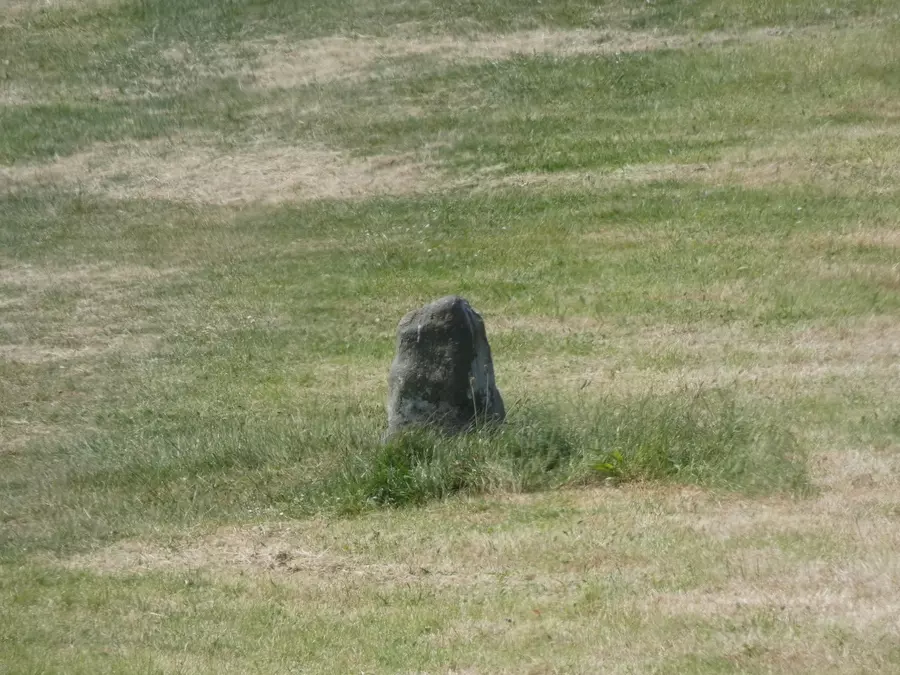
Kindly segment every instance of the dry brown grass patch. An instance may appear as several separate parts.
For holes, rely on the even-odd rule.
[[[28,308],[46,293],[56,291],[70,292],[79,291],[81,295],[64,324],[60,325],[50,341],[31,340],[0,344],[0,357],[12,362],[32,364],[73,360],[100,356],[114,352],[133,354],[149,353],[158,342],[159,336],[143,332],[141,319],[120,316],[115,309],[137,285],[172,278],[184,272],[172,268],[160,269],[136,265],[76,265],[64,268],[40,267],[24,264],[0,265],[0,284],[19,289],[20,295],[11,298],[11,310],[0,321],[0,326],[12,335],[25,333],[19,329],[33,319]]]
[[[5,106],[27,105],[33,102],[34,98],[28,89],[20,85],[16,85],[11,82],[0,83],[0,105]],[[2,66],[0,66],[0,78],[3,78],[3,73]]]
[[[0,437],[2,441],[0,445],[0,455],[7,454],[17,454],[32,442],[42,439],[49,439],[58,440],[65,431],[32,419],[23,419],[11,416],[6,418],[0,417]]]
[[[320,521],[309,521],[300,527],[281,524],[260,525],[249,527],[229,527],[187,544],[164,547],[149,545],[139,541],[128,541],[88,554],[71,558],[65,563],[72,568],[84,568],[107,573],[121,572],[132,573],[170,569],[201,569],[209,571],[238,571],[277,572],[306,575],[324,579],[338,575],[353,575],[372,576],[378,581],[405,575],[401,565],[368,565],[349,556],[322,546],[327,524]]]
[[[397,29],[396,34],[385,37],[331,37],[297,41],[281,37],[250,44],[259,54],[259,66],[254,66],[223,53],[221,63],[263,87],[291,88],[317,82],[359,78],[371,74],[385,61],[410,57],[430,57],[448,61],[481,60],[492,61],[506,59],[519,55],[545,55],[568,56],[587,54],[609,54],[683,48],[692,46],[707,47],[730,42],[754,42],[781,37],[792,31],[755,30],[738,33],[722,32],[687,34],[615,30],[572,30],[542,29],[500,34],[481,33],[463,37],[444,35],[425,37],[412,37],[409,30]],[[817,32],[815,27],[796,32],[805,34]]]
[[[798,134],[756,139],[756,145],[725,151],[717,161],[705,163],[651,163],[585,171],[523,172],[502,175],[505,166],[495,166],[481,173],[481,180],[471,184],[483,190],[510,187],[534,189],[600,190],[617,188],[624,185],[666,181],[696,182],[713,186],[737,185],[752,189],[780,185],[812,185],[844,194],[893,194],[900,182],[900,145],[895,124],[867,124],[843,127],[825,127]],[[865,149],[864,144],[877,145],[879,161],[872,161]]]
[[[782,185],[813,185],[837,191],[843,194],[885,194],[894,193],[900,173],[894,165],[875,166],[854,164],[849,161],[839,164],[830,164],[811,157],[779,160],[765,158],[749,161],[726,160],[710,163],[664,164],[647,164],[592,171],[563,171],[554,173],[524,172],[489,178],[481,185],[482,189],[502,187],[585,190],[612,189],[624,185],[668,181],[697,182],[714,186],[736,185],[751,189]]]
[[[520,172],[487,179],[479,184],[482,189],[493,189],[499,187],[566,189],[583,190],[597,190],[605,188],[611,188],[633,183],[637,184],[667,180],[690,180],[709,170],[709,164],[644,164],[624,166],[614,169],[590,171],[563,171],[551,173],[533,172]],[[503,167],[494,167],[499,172]]]
[[[135,574],[164,570],[199,570],[221,574],[282,575],[289,577],[293,583],[319,586],[352,582],[374,583],[380,586],[394,586],[420,582],[441,586],[492,583],[499,572],[485,567],[475,570],[415,552],[401,560],[349,550],[353,548],[343,537],[354,536],[348,532],[329,533],[329,524],[317,519],[298,523],[278,523],[248,527],[228,527],[197,540],[162,547],[135,540],[127,541],[87,554],[73,557],[61,562],[69,568],[90,570],[107,574]],[[372,547],[379,534],[377,530],[355,545],[364,549]],[[355,529],[351,526],[339,530]]]
[[[900,291],[900,262],[894,263],[835,262],[823,259],[812,262],[807,266],[811,275],[825,279],[850,280],[857,280],[886,289],[892,292]]]
[[[862,227],[852,232],[831,236],[832,241],[836,244],[846,246],[900,249],[900,222],[889,228],[868,228]]]
[[[575,333],[592,333],[603,330],[604,322],[590,317],[567,317],[531,316],[495,315],[490,317],[488,327],[491,334],[500,334],[522,332],[534,332],[551,335],[567,335]]]
[[[293,42],[286,38],[271,40],[259,46],[261,63],[258,69],[244,70],[259,86],[289,88],[316,82],[358,78],[372,71],[381,61],[409,57],[431,56],[454,61],[463,59],[496,60],[520,54],[574,54],[647,50],[666,46],[669,41],[684,44],[688,41],[685,37],[661,38],[655,34],[543,30],[465,38],[438,36],[427,38],[391,37],[382,38],[360,37],[332,37]]]
[[[684,551],[689,558],[674,565],[697,565],[706,572],[695,588],[677,592],[647,589],[639,606],[673,615],[734,616],[768,610],[806,622],[846,625],[859,631],[894,621],[900,606],[900,563],[893,554],[900,542],[900,535],[889,516],[876,512],[839,486],[812,500],[748,499],[687,488],[638,486],[615,489],[574,490],[553,494],[497,497],[500,506],[481,511],[458,504],[436,505],[422,511],[372,514],[360,520],[338,521],[311,520],[226,528],[207,536],[165,546],[129,541],[60,562],[70,567],[106,573],[140,573],[153,570],[202,570],[218,574],[285,575],[300,584],[321,587],[353,581],[390,586],[416,584],[493,592],[518,588],[531,594],[537,607],[542,593],[550,596],[575,592],[590,578],[614,575],[622,582],[640,587],[673,573],[671,561],[653,550]],[[512,509],[524,513],[545,508],[560,512],[553,526],[539,519],[507,521]],[[895,491],[889,503],[898,504]]]
[[[294,200],[363,198],[376,195],[412,193],[425,190],[435,184],[439,175],[434,163],[411,154],[357,158],[348,153],[321,148],[285,147],[247,147],[234,150],[219,150],[211,141],[193,140],[155,141],[96,145],[90,149],[49,163],[0,168],[1,194],[36,186],[60,186],[118,199],[157,199],[215,204],[258,202],[271,203]]]
[[[823,362],[854,362],[861,363],[889,361],[900,352],[900,325],[890,317],[873,317],[868,319],[837,326],[815,326],[789,331],[790,341],[793,348],[808,350]]]
[[[51,9],[82,9],[118,5],[122,0],[0,0],[0,26],[24,17],[28,14]]]
[[[330,598],[350,587],[347,611],[366,606],[368,592],[420,591],[440,603],[478,597],[484,615],[462,615],[426,637],[437,644],[491,638],[527,640],[547,634],[582,642],[596,637],[587,616],[639,621],[642,658],[664,662],[713,649],[742,664],[776,663],[790,671],[833,662],[840,651],[829,631],[849,631],[846,639],[876,641],[896,632],[900,603],[900,566],[894,554],[900,542],[892,517],[853,497],[853,487],[840,480],[841,466],[833,465],[838,481],[817,498],[797,500],[785,498],[750,499],[687,487],[642,485],[496,497],[489,500],[455,500],[418,509],[371,513],[354,519],[315,519],[220,529],[211,535],[162,546],[139,541],[125,542],[75,558],[49,562],[106,574],[200,571],[222,581],[234,576],[249,584],[282,584],[298,587],[313,598]],[[681,632],[675,648],[670,641],[671,621],[699,628]],[[723,628],[711,642],[705,635],[709,624]],[[897,506],[896,478],[887,503]],[[615,648],[631,653],[628,640]]]
[[[674,392],[685,388],[738,386],[759,396],[792,397],[813,390],[821,393],[844,384],[866,382],[900,394],[900,384],[896,377],[896,354],[900,352],[900,327],[890,319],[878,318],[835,326],[814,325],[777,331],[756,329],[749,324],[735,323],[724,325],[664,325],[638,329],[618,329],[590,319],[539,317],[511,318],[498,317],[488,323],[489,334],[524,330],[556,336],[589,333],[597,340],[597,356],[562,354],[511,362],[498,359],[498,375],[502,386],[512,394],[537,390],[592,395],[627,395]]]
[[[101,330],[88,328],[68,332],[62,339],[82,344],[76,347],[59,347],[37,343],[17,344],[0,344],[0,357],[13,363],[30,364],[65,361],[100,356],[114,352],[133,354],[146,354],[151,352],[159,342],[159,336],[143,334],[130,334],[107,335]]]
[[[433,58],[448,62],[502,60],[518,55],[551,55],[608,54],[714,45],[736,40],[752,42],[777,36],[772,31],[752,31],[740,34],[712,33],[693,35],[669,35],[656,32],[635,32],[616,30],[568,30],[546,29],[500,34],[483,33],[467,37],[444,35],[417,37],[400,27],[394,35],[383,37],[359,36],[355,37],[335,36],[302,40],[281,36],[242,42],[239,47],[224,42],[209,52],[199,53],[187,42],[168,47],[159,53],[164,61],[188,74],[189,78],[164,83],[152,78],[132,83],[126,93],[105,86],[86,90],[91,98],[102,100],[131,100],[144,98],[162,86],[191,86],[187,82],[205,78],[238,77],[247,85],[262,88],[294,88],[316,83],[360,79],[381,72],[393,61],[413,57]],[[0,100],[10,105],[34,103],[46,97],[48,92],[34,93],[9,85],[0,90]],[[43,0],[13,0],[13,17],[45,5]],[[46,0],[46,6],[59,6],[110,3],[116,0]],[[86,93],[58,91],[54,97],[75,95]],[[411,115],[422,111],[410,110]]]
[[[165,279],[183,273],[180,268],[157,268],[146,266],[125,264],[73,265],[61,268],[0,260],[0,284],[5,284],[24,287],[28,291],[41,291],[56,287],[66,288],[73,286],[87,285],[93,288],[102,288]]]
[[[765,400],[777,397],[788,400],[799,398],[811,391],[824,395],[830,392],[836,394],[845,385],[875,384],[896,391],[895,376],[879,364],[858,365],[848,364],[773,364],[762,366],[725,366],[708,363],[694,364],[685,356],[688,365],[660,368],[648,363],[635,363],[632,356],[615,355],[596,358],[570,357],[547,359],[537,362],[523,363],[504,369],[503,388],[511,393],[532,394],[536,391],[565,395],[580,394],[584,397],[613,395],[617,396],[664,395],[684,391],[737,388],[745,394]]]
[[[603,332],[610,343],[647,353],[674,348],[707,354],[719,363],[723,354],[736,349],[758,354],[757,363],[795,363],[809,358],[822,363],[864,363],[892,358],[900,349],[900,325],[888,317],[877,317],[835,325],[820,325],[814,324],[775,331],[768,327],[762,330],[744,322],[705,324],[660,324],[636,329],[613,325],[591,317],[552,317],[540,315],[524,317],[497,315],[490,318],[488,327],[491,332],[507,332],[522,330],[552,334],[566,334],[574,332]]]
[[[624,185],[668,181],[699,182],[715,186],[738,185],[751,188],[771,185],[809,183],[815,173],[814,165],[782,164],[765,161],[755,164],[728,161],[713,163],[655,164],[630,165],[617,168],[589,171],[563,171],[554,173],[524,172],[497,177],[487,183],[486,187],[548,188],[555,189],[595,190],[610,189]]]
[[[887,509],[900,507],[900,483],[893,472],[897,461],[884,455],[878,467],[884,482],[861,490],[848,478],[848,463],[873,464],[869,451],[846,449],[833,452],[819,477],[828,483],[822,495],[812,500],[772,499],[749,499],[717,495],[690,488],[640,492],[640,498],[656,503],[661,520],[677,527],[687,527],[711,542],[710,580],[697,588],[679,592],[649,592],[646,606],[651,610],[679,616],[733,617],[764,611],[799,621],[843,625],[862,631],[876,625],[886,628],[895,627],[900,608],[900,564],[893,553],[900,544],[900,535]],[[617,509],[616,503],[639,497],[622,490],[571,492],[570,500],[585,510],[602,506]]]
[[[693,614],[708,617],[732,617],[749,612],[767,611],[797,621],[842,625],[862,632],[877,626],[896,630],[900,607],[900,596],[896,593],[900,580],[900,564],[886,552],[867,554],[853,560],[797,563],[778,548],[771,547],[763,549],[747,549],[733,555],[728,562],[738,571],[736,577],[714,587],[677,593],[660,593],[651,595],[649,602],[654,608],[673,615]]]

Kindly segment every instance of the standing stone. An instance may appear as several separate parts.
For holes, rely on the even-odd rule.
[[[496,386],[492,358],[482,318],[463,297],[447,296],[405,315],[398,326],[396,355],[389,373],[388,420],[387,438],[407,427],[431,426],[449,433],[463,432],[487,422],[499,422],[505,418],[505,410],[501,395]]]

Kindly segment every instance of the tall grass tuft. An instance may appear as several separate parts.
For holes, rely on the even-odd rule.
[[[582,407],[521,407],[512,411],[506,425],[453,437],[426,430],[408,431],[385,444],[362,447],[348,456],[323,489],[331,502],[350,512],[373,506],[399,506],[419,504],[460,492],[531,491],[566,485],[597,482],[672,481],[756,493],[779,491],[801,493],[810,490],[804,454],[786,429],[770,421],[763,411],[739,405],[731,394],[713,392],[606,402]]]

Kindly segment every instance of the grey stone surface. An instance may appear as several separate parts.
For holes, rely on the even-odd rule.
[[[506,417],[503,400],[496,386],[491,352],[482,318],[463,297],[447,296],[405,315],[398,325],[396,354],[390,370],[389,379],[387,438],[407,427],[431,426],[449,433],[463,432],[482,424],[502,421]]]

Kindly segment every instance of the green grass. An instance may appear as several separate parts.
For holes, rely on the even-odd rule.
[[[371,406],[347,410],[338,416],[308,406],[301,417],[279,410],[245,410],[245,416],[236,416],[241,403],[231,401],[229,414],[194,409],[186,399],[181,410],[161,411],[148,401],[132,409],[110,410],[95,423],[122,431],[89,435],[83,439],[33,449],[25,463],[15,456],[5,458],[3,488],[6,496],[3,517],[8,527],[0,541],[2,555],[15,559],[24,552],[69,551],[155,532],[225,524],[248,514],[302,518],[321,513],[335,515],[357,513],[382,506],[411,506],[456,495],[496,494],[637,481],[670,481],[762,495],[781,491],[801,495],[810,490],[803,451],[786,430],[766,420],[765,412],[737,404],[727,393],[681,392],[677,395],[546,409],[518,405],[506,425],[461,437],[443,437],[425,432],[408,434],[388,444],[380,443],[383,419]],[[29,479],[37,473],[43,477],[38,484]]]
[[[763,2],[663,1],[447,3],[67,0],[51,5],[16,0],[0,21],[0,665],[1,672],[896,672],[898,426],[896,360],[898,301],[898,4],[877,0]],[[507,425],[461,437],[413,434],[383,445],[385,388],[397,321],[408,309],[449,293],[463,294],[483,314],[509,416]]]
[[[33,103],[0,110],[0,159],[6,162],[71,153],[92,143],[208,131],[237,144],[258,140],[262,129],[271,142],[322,142],[364,153],[403,151],[438,143],[447,162],[467,169],[503,165],[505,171],[559,171],[651,162],[706,162],[777,132],[794,134],[823,127],[879,122],[877,105],[890,101],[898,85],[892,45],[899,38],[895,21],[879,25],[808,34],[789,40],[721,46],[706,50],[676,49],[586,57],[522,57],[477,64],[432,64],[420,57],[409,61],[407,77],[391,78],[372,64],[373,76],[363,83],[323,82],[285,89],[257,89],[239,67],[259,63],[273,47],[269,44],[228,48],[228,65],[216,65],[224,53],[201,40],[188,42],[190,70],[162,56],[166,43],[124,42],[121,52],[98,59],[96,45],[84,44],[85,56],[66,60],[36,82],[27,60],[16,59],[10,83],[39,91],[49,79],[47,91]],[[12,25],[10,39],[27,40],[25,26]],[[405,115],[398,110],[421,108],[425,114]]]
[[[569,485],[608,482],[663,480],[761,492],[782,490],[802,494],[808,487],[803,458],[788,433],[765,423],[761,414],[739,409],[734,402],[700,392],[683,392],[670,399],[649,398],[623,404],[610,401],[597,407],[565,413],[518,409],[506,425],[498,429],[489,428],[461,438],[444,438],[428,433],[411,433],[379,448],[346,450],[347,462],[336,481],[327,482],[326,499],[345,510],[378,505],[397,506],[414,505],[464,492],[476,493],[502,491],[527,492]]]

